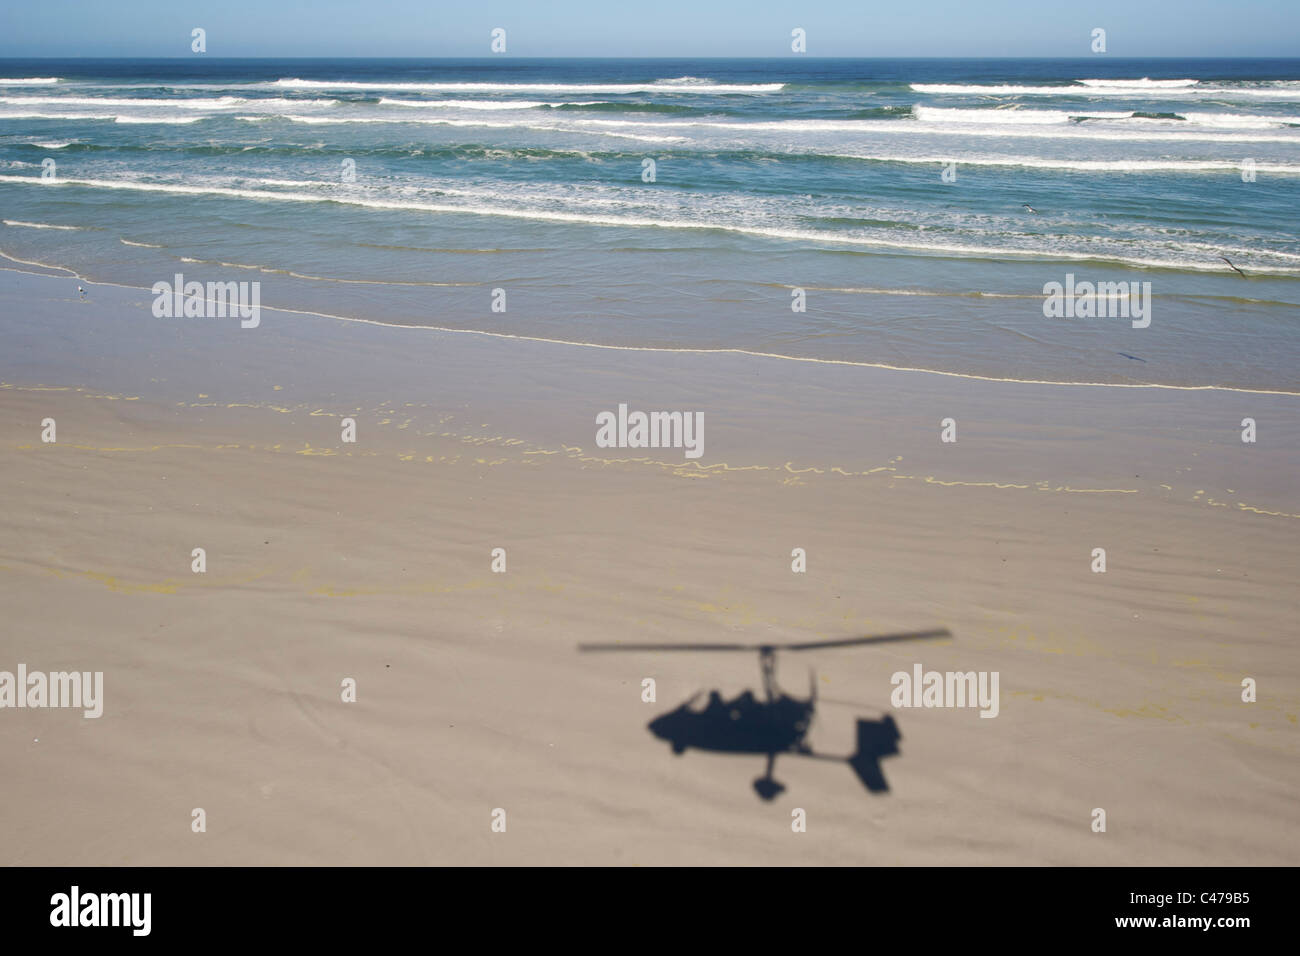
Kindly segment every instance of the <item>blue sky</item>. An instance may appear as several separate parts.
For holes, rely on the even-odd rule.
[[[810,56],[1088,56],[1092,28],[1106,28],[1110,56],[1300,56],[1300,0],[882,0],[474,0],[74,0],[7,0],[0,8],[0,56],[190,56],[190,29],[202,26],[207,32],[208,56],[487,56],[491,29],[506,28],[509,56],[789,56],[790,30],[806,29]]]

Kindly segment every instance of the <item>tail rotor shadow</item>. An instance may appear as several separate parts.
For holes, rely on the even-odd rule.
[[[873,793],[888,793],[889,787],[879,763],[882,758],[899,754],[898,742],[901,736],[893,717],[887,715],[879,720],[857,720],[857,745],[855,753],[847,758],[847,762],[868,790]]]

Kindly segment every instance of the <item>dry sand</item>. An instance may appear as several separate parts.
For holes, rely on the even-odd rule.
[[[214,362],[212,343],[159,344],[142,331],[110,362],[71,348],[53,369],[49,340],[71,343],[80,304],[26,276],[7,301],[0,395],[0,669],[104,671],[105,714],[94,720],[68,710],[0,710],[2,864],[1295,864],[1300,850],[1296,540],[1293,443],[1231,472],[1235,446],[1203,437],[1249,407],[1290,438],[1297,398],[1220,393],[1142,393],[1147,416],[1134,421],[1135,393],[986,383],[866,369],[808,370],[808,381],[760,382],[749,367],[710,384],[711,448],[697,468],[670,451],[643,462],[593,448],[592,404],[569,426],[490,394],[453,406],[455,375],[478,375],[481,354],[524,391],[599,380],[612,403],[651,380],[686,395],[707,358],[529,353],[546,345],[445,339],[418,359],[431,384],[422,396],[399,373],[376,379],[368,363],[416,361],[402,344],[377,357],[330,337],[353,334],[309,318],[273,323],[242,366]],[[870,795],[844,764],[783,756],[775,773],[789,790],[765,804],[750,790],[762,758],[694,752],[675,757],[644,725],[700,690],[758,687],[757,657],[747,654],[576,654],[581,641],[795,641],[947,626],[954,640],[780,656],[781,685],[802,696],[814,667],[822,701],[810,739],[824,753],[850,752],[854,718],[893,713],[902,751],[881,763],[890,793]],[[1001,711],[890,708],[890,674],[919,662],[927,669],[1000,672]],[[957,443],[970,457],[941,460],[933,398],[975,420]],[[327,364],[330,352],[368,370],[375,401],[357,402]],[[846,425],[870,467],[781,453],[843,443]],[[356,408],[360,442],[341,444],[337,419]],[[764,407],[773,433],[726,410]],[[793,547],[808,550],[807,574],[790,572]],[[1090,571],[1092,548],[1107,548],[1108,572]],[[507,549],[507,573],[491,573],[491,549]],[[43,418],[57,419],[58,442],[39,441]],[[207,573],[190,572],[192,548],[206,548]],[[1259,701],[1242,703],[1242,678],[1258,680]],[[657,679],[657,703],[641,702],[644,677]],[[810,394],[824,388],[825,417],[810,413]],[[191,833],[191,810],[202,807],[208,832]],[[494,808],[507,810],[507,832],[490,831]],[[807,811],[807,833],[791,832],[793,809]],[[1107,832],[1091,831],[1093,808],[1107,810]],[[341,701],[343,679],[356,679],[357,702]],[[919,403],[915,429],[899,423]]]

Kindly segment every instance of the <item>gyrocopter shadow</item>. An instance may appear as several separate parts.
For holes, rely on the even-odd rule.
[[[889,791],[879,760],[899,753],[900,733],[891,715],[877,720],[857,719],[856,750],[846,757],[817,753],[805,742],[816,711],[816,676],[812,675],[809,698],[801,699],[782,692],[775,682],[775,656],[777,650],[799,651],[823,648],[951,637],[947,629],[921,632],[799,643],[754,645],[734,644],[580,644],[582,651],[639,651],[680,650],[703,651],[758,651],[763,680],[764,700],[747,691],[728,701],[716,691],[711,691],[703,707],[697,707],[702,691],[677,708],[649,722],[650,733],[669,743],[675,755],[692,748],[715,752],[765,754],[766,770],[752,785],[760,797],[771,801],[786,788],[772,776],[779,754],[846,762],[870,792],[880,793]]]

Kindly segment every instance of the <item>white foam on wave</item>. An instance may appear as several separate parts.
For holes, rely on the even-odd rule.
[[[208,117],[160,117],[124,115],[113,116],[114,122],[121,124],[150,124],[173,125],[187,125],[195,123]]]
[[[1113,125],[1089,124],[1037,125],[992,124],[981,126],[962,124],[943,125],[918,123],[908,129],[894,130],[877,130],[873,132],[914,132],[926,135],[1057,140],[1074,140],[1098,142],[1163,142],[1170,143],[1205,142],[1229,144],[1267,143],[1295,145],[1300,142],[1300,136],[1283,134],[1269,135],[1246,132],[1231,133],[1214,131],[1201,127],[1146,125],[1137,125],[1123,129]]]
[[[20,119],[94,121],[111,121],[124,124],[148,124],[181,125],[191,124],[206,118],[202,116],[162,117],[138,116],[111,113],[105,114],[26,112],[0,111],[0,120]]]
[[[982,123],[967,116],[950,123],[939,122],[944,112],[967,113],[971,111],[916,106],[913,111],[936,110],[930,121],[910,122],[895,120],[792,120],[754,121],[566,118],[558,123],[542,124],[532,121],[461,119],[407,115],[379,116],[314,116],[283,114],[278,117],[292,122],[322,125],[351,124],[413,124],[528,130],[577,134],[585,133],[650,142],[683,142],[686,137],[650,131],[724,130],[734,134],[775,133],[802,135],[815,133],[852,133],[856,134],[974,136],[1115,141],[1141,141],[1248,143],[1300,143],[1300,131],[1295,135],[1256,135],[1246,132],[1231,134],[1205,130],[1195,124],[1179,121],[1141,123],[1132,119],[1124,119],[1132,128],[1071,123],[1068,118],[1089,115],[1080,112],[983,110]],[[260,122],[273,117],[238,115],[237,120]],[[1131,112],[1109,114],[1118,119],[1131,117]],[[1289,121],[1287,117],[1269,118],[1276,125]],[[1050,118],[1028,116],[1032,113],[1050,114]]]
[[[308,187],[332,187],[338,185],[337,181],[329,180],[291,180],[275,178],[258,178],[254,181],[262,185],[279,186],[283,186],[295,188]]]
[[[441,81],[419,82],[387,82],[312,80],[293,78],[282,78],[275,81],[271,86],[294,89],[354,90],[402,90],[480,92],[498,92],[603,93],[614,94],[648,92],[730,93],[749,94],[778,92],[785,87],[785,83],[751,84],[720,84],[709,82],[656,81],[636,84],[562,83],[508,83]]]
[[[279,117],[292,122],[317,125],[370,124],[409,124],[506,129],[527,129],[536,131],[573,133],[582,131],[569,126],[514,122],[497,122],[486,120],[479,120],[405,116],[373,117],[345,116],[304,116],[287,114]],[[649,142],[680,142],[684,137],[599,131],[599,135]],[[267,117],[251,117],[239,116],[239,120],[258,121]]]
[[[1186,129],[1193,126],[1224,129],[1270,129],[1300,123],[1300,117],[1253,114],[1215,113],[1188,111],[1171,117],[1137,115],[1131,111],[1076,111],[1041,109],[1000,108],[996,109],[936,107],[917,105],[912,108],[913,118],[924,123],[941,123],[1000,125],[1062,125],[1081,120],[1121,121],[1127,125],[1134,124],[1172,129]]]
[[[1138,81],[1118,81],[1091,80],[1072,85],[978,84],[944,84],[910,83],[911,91],[927,94],[975,96],[1065,96],[1082,97],[1105,96],[1153,99],[1184,98],[1198,99],[1209,98],[1231,99],[1238,98],[1258,98],[1300,102],[1300,86],[1283,81],[1271,85],[1251,86],[1201,86],[1198,81],[1191,81],[1197,85],[1181,86],[1138,85]],[[1163,81],[1148,81],[1153,84]]]
[[[479,204],[460,204],[367,197],[336,189],[317,193],[287,192],[208,185],[66,178],[46,182],[39,178],[0,174],[0,181],[50,188],[85,187],[200,196],[213,196],[267,202],[330,203],[374,209],[489,216],[547,222],[630,228],[657,228],[719,231],[779,240],[907,250],[936,255],[948,255],[1115,262],[1138,266],[1209,272],[1224,272],[1224,265],[1213,255],[1204,259],[1157,259],[1100,251],[984,246],[936,241],[930,242],[704,220],[697,217],[661,219],[631,215],[612,215]],[[1298,262],[1296,266],[1248,265],[1252,272],[1291,275],[1300,274],[1300,255],[1268,251],[1270,257]]]
[[[578,128],[718,129],[742,134],[753,132],[777,132],[789,134],[836,133],[903,135],[919,134],[1061,139],[1182,141],[1299,143],[1300,134],[1274,136],[1204,132],[1189,123],[1175,120],[1145,124],[1131,118],[1132,112],[1086,113],[1066,111],[1001,109],[969,110],[916,106],[912,110],[915,122],[892,120],[790,120],[762,121],[601,119],[573,118],[567,121]],[[1101,126],[1068,122],[1070,117],[1090,117],[1097,119],[1110,118],[1132,125],[1121,130],[1116,126]],[[1289,117],[1277,117],[1270,120],[1279,125],[1288,121]]]
[[[4,219],[0,220],[5,226],[49,230],[74,231],[81,231],[84,227],[61,225]]]
[[[953,162],[959,165],[989,167],[1012,167],[1091,172],[1179,172],[1190,173],[1213,172],[1241,172],[1242,163],[1226,160],[1085,160],[1030,156],[1004,156],[948,154],[925,156],[878,153],[826,153],[829,157],[867,161],[940,166]],[[1258,172],[1283,175],[1300,175],[1300,164],[1256,163],[1254,169]]]
[[[248,98],[229,96],[214,98],[197,98],[181,99],[47,96],[0,96],[0,105],[11,107],[26,107],[32,109],[31,116],[44,116],[44,111],[64,107],[98,107],[114,110],[155,110],[205,111],[217,115],[236,109],[274,113],[279,111],[334,107],[342,102],[336,99],[304,99],[277,97],[260,97]],[[50,112],[49,116],[72,118],[81,118],[81,114]]]
[[[1181,112],[1186,122],[1200,126],[1230,129],[1261,129],[1276,128],[1280,126],[1300,126],[1300,116],[1287,116],[1252,114],[1211,113],[1190,111]],[[1147,118],[1136,118],[1141,120],[1154,121]]]
[[[379,105],[422,108],[457,109],[491,111],[526,109],[545,107],[558,107],[568,105],[592,105],[597,101],[589,101],[582,103],[556,102],[521,100],[494,101],[476,100],[415,100],[380,98]]]
[[[0,104],[40,107],[65,105],[73,106],[134,107],[160,107],[201,110],[230,108],[245,103],[244,99],[231,96],[215,98],[171,99],[157,98],[121,98],[54,96],[0,96]]]
[[[1126,119],[1132,116],[1132,111],[1116,112],[1085,112],[1039,109],[1030,110],[1012,109],[969,109],[933,107],[916,105],[912,109],[913,118],[923,122],[1036,125],[1051,125],[1068,123],[1074,118],[1104,119],[1111,120]]]
[[[689,141],[689,137],[672,133],[717,130],[740,136],[755,133],[776,133],[799,136],[820,133],[947,136],[1056,139],[1062,140],[1251,143],[1300,143],[1300,133],[1275,135],[1251,134],[1249,124],[1241,123],[1242,133],[1215,132],[1210,128],[1176,120],[1145,123],[1130,118],[1122,121],[1133,125],[1122,129],[1115,125],[1069,123],[1067,119],[1089,114],[1063,111],[1020,111],[1058,114],[1051,120],[1004,119],[1011,111],[987,110],[982,124],[967,118],[951,123],[934,121],[943,117],[936,114],[929,123],[892,120],[797,120],[749,121],[642,119],[600,119],[581,117],[556,117],[546,125],[535,120],[496,120],[422,116],[416,111],[401,111],[401,115],[367,116],[341,114],[316,116],[288,114],[270,115],[238,115],[233,118],[247,122],[262,122],[276,118],[298,123],[321,125],[358,124],[406,124],[527,130],[576,134],[590,134],[641,141],[667,143]],[[1269,117],[1260,130],[1291,121],[1291,117]],[[943,108],[917,107],[913,110],[939,110]],[[1113,114],[1116,118],[1132,116],[1126,112]],[[740,148],[744,143],[732,143],[733,148]]]
[[[59,78],[55,77],[34,77],[32,78],[0,78],[0,86],[8,85],[17,86],[26,86],[49,85],[55,84],[59,82]]]
[[[1195,79],[1165,79],[1155,80],[1144,78],[1128,80],[1124,79],[1083,79],[1079,81],[1082,85],[1094,87],[1116,87],[1140,89],[1155,89],[1159,90],[1192,87],[1197,85],[1200,81]]]

